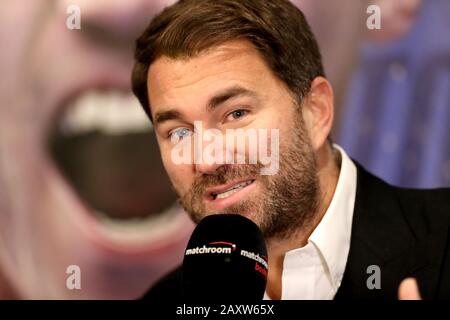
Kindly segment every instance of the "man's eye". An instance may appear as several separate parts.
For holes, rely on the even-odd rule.
[[[228,115],[227,120],[233,121],[234,120],[238,120],[246,115],[247,115],[248,112],[245,110],[237,110],[232,112]]]
[[[175,130],[174,130],[169,133],[169,137],[172,138],[179,139],[177,140],[183,139],[191,135],[192,133],[192,131],[190,129],[186,128],[180,128]]]

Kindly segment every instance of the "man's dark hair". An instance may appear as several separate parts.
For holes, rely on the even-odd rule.
[[[324,76],[324,72],[319,47],[302,12],[287,0],[180,0],[157,15],[136,42],[135,57],[135,63],[132,74],[132,89],[147,113],[151,119],[150,103],[148,95],[147,80],[149,67],[158,57],[165,56],[173,59],[193,57],[208,49],[222,44],[227,41],[241,39],[250,41],[259,52],[273,73],[286,84],[298,102],[308,93],[313,79],[318,76]]]

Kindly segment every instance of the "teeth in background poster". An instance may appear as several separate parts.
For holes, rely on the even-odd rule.
[[[63,134],[67,136],[84,134],[89,132],[98,131],[106,134],[115,135],[122,135],[130,133],[137,133],[152,130],[152,125],[137,99],[130,93],[123,93],[115,91],[107,91],[103,92],[97,91],[88,91],[81,95],[71,102],[66,111],[61,122],[60,129]]]

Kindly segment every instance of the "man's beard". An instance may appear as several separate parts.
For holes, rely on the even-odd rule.
[[[292,136],[290,140],[285,139],[280,144],[280,161],[278,173],[272,176],[266,176],[260,175],[262,164],[221,165],[213,174],[201,174],[196,177],[191,188],[180,200],[181,204],[196,224],[205,216],[222,212],[209,212],[205,207],[204,202],[205,190],[210,187],[220,185],[234,180],[257,177],[254,183],[259,182],[259,187],[262,187],[262,191],[237,204],[228,207],[224,213],[242,214],[247,213],[260,228],[266,239],[286,239],[309,223],[315,215],[318,208],[320,190],[315,155],[301,115],[297,113],[298,120],[291,132]]]

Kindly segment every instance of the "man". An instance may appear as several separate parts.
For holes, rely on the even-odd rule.
[[[235,213],[251,218],[261,229],[267,242],[269,270],[265,299],[293,299],[398,298],[450,298],[450,259],[449,242],[450,190],[406,190],[393,187],[376,178],[350,159],[342,148],[331,143],[329,136],[333,121],[333,91],[324,74],[319,49],[302,13],[288,1],[185,0],[172,5],[155,18],[137,42],[132,82],[133,90],[153,122],[164,166],[184,208],[196,223],[208,215],[219,213]],[[271,153],[279,153],[279,169],[271,175],[261,174],[266,167],[261,161],[251,164],[251,146],[240,149],[227,145],[210,153],[204,152],[212,138],[201,134],[199,128],[227,136],[232,130],[278,130],[279,139],[275,145],[272,136],[269,142]],[[180,268],[157,285],[146,297],[170,299],[180,297]],[[190,162],[175,162],[174,151],[181,145],[190,152]],[[246,163],[225,162],[222,154],[245,155]],[[199,161],[198,152],[210,155],[207,161]]]

